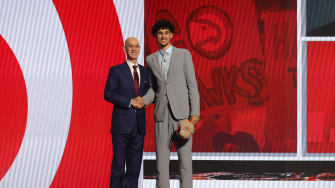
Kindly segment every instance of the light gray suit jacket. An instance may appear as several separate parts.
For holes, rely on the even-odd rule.
[[[150,88],[147,93],[143,98],[145,99],[147,105],[154,102],[155,106],[154,115],[155,121],[163,121],[166,104],[169,103],[172,111],[173,116],[177,119],[188,119],[191,115],[200,116],[200,100],[196,78],[191,55],[188,50],[173,47],[172,52],[167,79],[164,78],[158,58],[158,51],[146,57],[146,60],[150,78],[149,77]]]

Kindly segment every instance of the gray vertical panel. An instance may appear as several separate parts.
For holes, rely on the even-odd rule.
[[[306,0],[298,0],[297,3],[297,106],[297,135],[297,152],[298,158],[302,158],[305,153],[306,155],[307,149],[307,91],[307,43],[301,39],[306,35]]]
[[[300,60],[298,60],[297,74],[298,86],[298,101],[299,99],[298,106],[299,108],[298,113],[300,113],[300,115],[298,119],[298,126],[300,123],[300,127],[301,141],[300,145],[301,149],[299,153],[298,151],[298,156],[299,158],[305,156],[307,153],[307,110],[308,112],[307,105],[307,43],[306,41],[302,41],[300,45],[301,45],[301,55]]]

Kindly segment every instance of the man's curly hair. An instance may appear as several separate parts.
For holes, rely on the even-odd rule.
[[[152,35],[155,36],[156,36],[157,31],[161,29],[169,29],[171,33],[174,33],[175,29],[174,25],[169,21],[167,20],[158,20],[152,27]]]

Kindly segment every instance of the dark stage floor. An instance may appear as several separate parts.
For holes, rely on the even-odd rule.
[[[335,162],[331,161],[219,161],[193,160],[193,179],[198,180],[257,180],[292,181],[335,181]],[[144,179],[156,179],[156,160],[144,160]],[[179,172],[178,161],[172,160],[170,163],[170,179],[179,179]]]

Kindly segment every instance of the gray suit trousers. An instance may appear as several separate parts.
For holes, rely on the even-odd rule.
[[[164,111],[165,111],[163,121],[155,122],[155,144],[156,148],[157,170],[157,180],[156,187],[161,188],[170,188],[169,175],[169,166],[171,149],[170,148],[170,143],[172,136],[177,129],[179,121],[173,117],[169,104],[166,103]],[[178,137],[174,137],[173,141],[175,145],[177,152],[179,161],[180,173],[181,178],[180,181],[180,188],[192,188],[193,183],[192,182],[192,137],[187,140],[182,139]]]

